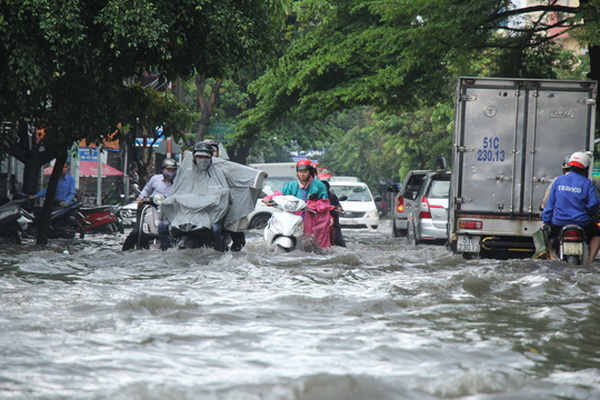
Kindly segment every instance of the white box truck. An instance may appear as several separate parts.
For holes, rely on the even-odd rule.
[[[576,151],[593,150],[597,81],[544,80],[499,78],[460,77],[456,94],[449,221],[449,245],[452,250],[469,258],[479,257],[510,258],[532,256],[534,249],[532,234],[541,227],[541,205],[546,189],[555,177],[561,174],[561,163],[566,156]]]

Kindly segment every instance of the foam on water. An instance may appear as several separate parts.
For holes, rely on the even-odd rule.
[[[347,231],[348,247],[319,252],[275,253],[265,245],[259,232],[249,232],[247,247],[240,253],[219,253],[209,249],[120,252],[123,235],[88,236],[84,241],[55,241],[43,249],[30,243],[18,250],[1,248],[0,279],[0,399],[133,399],[465,399],[566,398],[591,399],[600,397],[598,344],[600,278],[592,269],[528,260],[464,260],[440,246],[413,246],[392,236],[385,226],[379,233]]]

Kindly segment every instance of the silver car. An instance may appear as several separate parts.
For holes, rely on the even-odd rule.
[[[424,178],[431,170],[411,170],[406,175],[400,188],[390,184],[387,191],[393,193],[392,210],[391,214],[392,218],[392,235],[395,237],[406,237],[408,234],[408,224],[410,215],[413,208],[413,202],[421,183]]]
[[[450,173],[444,172],[431,172],[426,174],[415,197],[412,199],[414,207],[412,208],[408,223],[408,238],[414,244],[419,244],[425,242],[435,243],[436,242],[446,242],[448,238],[448,212],[450,185]]]

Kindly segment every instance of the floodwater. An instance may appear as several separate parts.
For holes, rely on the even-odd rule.
[[[220,254],[208,249],[177,251],[119,251],[123,236],[88,236],[84,241],[53,240],[45,249],[30,243],[17,248],[0,246],[0,399],[115,399],[119,400],[174,399],[387,399],[600,399],[600,264],[591,268],[566,266],[557,262],[525,260],[464,260],[440,246],[415,246],[391,237],[389,221],[376,232],[345,232],[349,249],[335,248],[323,254],[296,251],[285,255],[270,251],[257,231],[248,234],[248,245],[242,252]]]

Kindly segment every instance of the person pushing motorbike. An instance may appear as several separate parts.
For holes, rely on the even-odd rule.
[[[315,178],[317,172],[309,159],[302,159],[297,162],[296,167],[297,179],[286,184],[279,190],[274,193],[263,198],[263,203],[268,203],[274,196],[281,195],[292,195],[307,202],[307,208],[308,212],[303,212],[305,237],[313,239],[321,248],[331,247],[330,234],[329,235],[331,222],[330,215],[331,206],[326,186],[319,180]]]
[[[162,194],[167,198],[172,195],[174,186],[173,184],[177,173],[177,162],[169,158],[162,161],[162,172],[151,177],[138,196],[136,200],[138,203],[136,223],[124,243],[122,250],[124,251],[132,249],[137,242],[141,212],[143,208],[143,200],[151,197],[158,193]],[[169,221],[165,219],[159,225],[158,229],[159,239],[161,243],[161,249],[165,250],[171,246],[168,226]]]
[[[570,157],[567,166],[571,169],[567,173],[556,178],[552,185],[542,216],[543,225],[551,227],[550,238],[557,238],[563,226],[570,224],[578,225],[584,229],[589,245],[587,264],[591,264],[595,259],[600,247],[600,229],[596,224],[594,219],[600,203],[596,188],[592,181],[588,179],[591,157],[585,152],[575,152]]]

